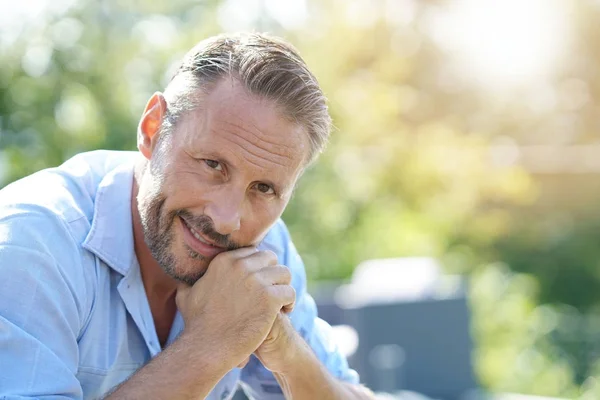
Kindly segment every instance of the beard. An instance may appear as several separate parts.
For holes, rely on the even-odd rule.
[[[192,285],[204,275],[211,260],[193,250],[186,244],[181,241],[187,253],[176,256],[174,252],[175,222],[177,218],[181,217],[198,232],[210,239],[218,246],[224,248],[228,251],[243,247],[229,239],[229,235],[222,235],[217,232],[211,219],[205,215],[196,216],[188,210],[184,209],[170,210],[165,209],[166,198],[162,193],[159,185],[153,185],[156,189],[139,201],[139,212],[145,242],[154,258],[167,275],[181,282]]]

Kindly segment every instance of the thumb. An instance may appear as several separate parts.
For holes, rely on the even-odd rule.
[[[178,309],[181,309],[181,307],[185,302],[188,297],[192,287],[184,283],[179,283],[177,287],[176,295],[175,299],[176,301],[176,305]]]

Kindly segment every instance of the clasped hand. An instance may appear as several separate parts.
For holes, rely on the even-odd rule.
[[[177,306],[184,319],[186,334],[194,336],[197,340],[213,349],[212,356],[228,369],[245,366],[251,354],[255,354],[266,368],[274,372],[282,372],[287,366],[292,364],[293,342],[296,338],[296,334],[286,314],[293,310],[296,293],[291,284],[291,274],[289,268],[278,264],[277,256],[271,251],[259,251],[254,248],[243,248],[218,254],[211,262],[205,275],[192,286],[180,284],[176,298]]]

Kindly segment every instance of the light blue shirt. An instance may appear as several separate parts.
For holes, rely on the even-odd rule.
[[[11,184],[0,191],[0,399],[44,398],[63,399],[98,398],[123,381],[161,351],[134,249],[130,206],[134,163],[137,152],[96,151],[77,155],[57,168],[44,170]],[[317,318],[315,302],[307,293],[304,266],[282,221],[278,221],[270,231],[260,247],[276,252],[280,263],[291,269],[298,301],[291,315],[293,325],[309,344],[321,361],[333,375],[345,381],[357,383],[358,378],[332,341],[329,324]],[[240,383],[251,397],[262,399],[283,399],[282,392],[272,374],[254,357],[246,367],[229,371],[212,391],[208,399],[230,399]],[[167,343],[174,341],[183,328],[183,320],[178,312]]]

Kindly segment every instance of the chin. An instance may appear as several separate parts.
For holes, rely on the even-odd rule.
[[[204,275],[205,271],[193,273],[188,272],[182,273],[184,272],[176,272],[165,269],[165,272],[172,278],[179,282],[185,283],[191,286],[194,284]]]
[[[175,276],[171,276],[179,281],[192,285],[202,277],[207,271],[210,260],[189,259],[189,256],[184,265],[180,264],[180,268],[177,268]]]

